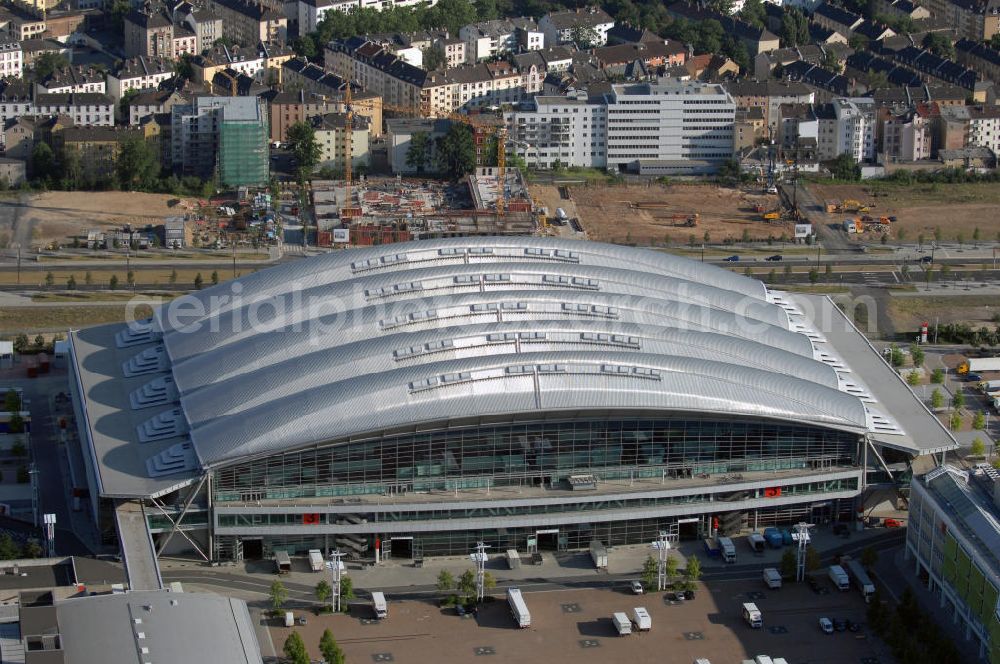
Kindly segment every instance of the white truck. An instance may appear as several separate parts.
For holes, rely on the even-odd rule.
[[[717,540],[723,560],[727,563],[736,563],[736,549],[734,544],[729,537],[718,537]]]
[[[530,613],[521,592],[518,588],[508,588],[507,593],[508,604],[513,618],[519,628],[526,628],[531,626],[531,618]]]
[[[761,533],[751,533],[747,538],[748,546],[755,552],[764,552],[766,541]]]
[[[313,572],[321,572],[324,568],[324,560],[321,551],[317,549],[313,549],[308,551],[310,567]]]
[[[742,606],[742,611],[743,617],[747,624],[752,628],[758,628],[762,627],[762,613],[754,603],[744,603]]]
[[[866,602],[870,600],[871,596],[875,594],[875,587],[859,560],[850,559],[846,561],[847,566],[847,570],[854,584],[861,592]]]
[[[508,567],[512,570],[521,568],[521,560],[518,551],[515,549],[511,549],[506,551],[506,556]]]
[[[286,612],[285,614],[284,621],[285,627],[294,627],[295,624],[293,612]]]
[[[768,588],[773,589],[778,589],[782,587],[782,576],[776,568],[763,568],[763,579]]]
[[[371,593],[373,610],[377,619],[381,620],[387,618],[388,612],[387,603],[383,592],[376,591]]]
[[[606,569],[608,565],[608,557],[607,548],[599,541],[595,540],[590,542],[590,553],[593,563],[598,570]]]
[[[627,615],[623,612],[617,612],[612,615],[612,620],[619,636],[623,636],[631,634],[632,630],[632,624]]]
[[[968,372],[977,373],[987,371],[1000,371],[1000,357],[992,357],[990,358],[973,358],[968,360]]]
[[[633,610],[633,621],[638,631],[647,631],[651,630],[651,617],[645,607],[635,607]]]
[[[850,589],[850,583],[848,575],[840,565],[830,565],[828,574],[830,579],[839,591],[846,591]]]

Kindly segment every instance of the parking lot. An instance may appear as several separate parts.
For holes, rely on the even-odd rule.
[[[819,595],[803,584],[787,584],[779,590],[767,590],[763,582],[719,581],[700,587],[693,601],[669,602],[663,593],[631,595],[626,584],[615,590],[572,590],[528,593],[524,595],[531,614],[531,628],[516,629],[504,598],[485,604],[476,616],[458,617],[453,608],[442,609],[427,601],[393,601],[390,596],[389,617],[380,623],[372,619],[371,609],[363,602],[354,602],[351,616],[308,616],[308,625],[297,628],[315,658],[319,658],[317,644],[324,628],[331,627],[349,662],[484,662],[493,657],[501,661],[588,662],[651,661],[687,664],[702,656],[717,664],[736,664],[757,654],[785,657],[790,664],[887,664],[891,661],[883,644],[865,628],[865,604],[857,591]],[[618,637],[610,616],[618,610],[630,614],[635,606],[645,606],[653,620],[651,632]],[[742,621],[741,604],[754,601],[763,613],[764,629],[751,629]],[[819,617],[862,623],[859,630],[823,634],[818,625]],[[290,630],[272,623],[271,637],[278,651]]]

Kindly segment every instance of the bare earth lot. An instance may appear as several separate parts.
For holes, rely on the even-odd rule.
[[[161,224],[164,217],[183,214],[183,207],[168,205],[168,201],[178,201],[173,195],[124,192],[48,192],[36,195],[8,198],[0,203],[0,245],[5,246],[12,242],[20,242],[22,248],[44,246],[53,241],[65,243],[73,236],[85,235],[88,230],[130,224],[141,227],[147,224]]]
[[[746,231],[752,239],[780,238],[783,234],[791,237],[794,228],[790,222],[776,223],[764,222],[754,207],[759,204],[770,211],[778,206],[777,195],[749,194],[738,189],[707,185],[660,185],[652,182],[650,186],[575,186],[570,190],[581,222],[591,240],[645,245],[663,245],[668,239],[671,244],[687,244],[691,235],[700,244],[708,230],[710,243],[719,243],[726,240],[739,241]],[[684,218],[695,213],[701,215],[697,228],[684,227]]]
[[[1000,217],[996,214],[1000,201],[1000,188],[993,184],[932,184],[896,185],[889,183],[880,183],[873,186],[865,184],[851,185],[809,185],[809,189],[821,204],[827,200],[842,200],[851,199],[866,203],[875,202],[871,216],[885,215],[898,217],[898,221],[894,224],[890,239],[898,239],[898,229],[905,229],[905,241],[909,243],[917,241],[918,235],[923,234],[927,243],[933,240],[935,228],[940,228],[943,241],[954,242],[961,233],[965,242],[971,242],[975,229],[979,228],[983,242],[995,240],[1000,229]],[[857,236],[846,236],[854,241],[858,240]]]
[[[320,659],[317,645],[324,628],[331,627],[349,662],[393,661],[397,664],[512,662],[544,662],[548,664],[607,664],[611,662],[662,662],[666,664],[689,664],[700,656],[723,664],[762,654],[785,657],[788,661],[815,664],[842,664],[885,653],[883,645],[864,631],[823,635],[816,624],[820,616],[864,621],[864,603],[857,592],[815,595],[803,584],[788,586],[756,600],[764,615],[765,629],[751,631],[739,616],[742,603],[751,600],[745,592],[765,590],[761,582],[716,582],[709,593],[703,586],[694,601],[670,605],[659,592],[637,597],[619,590],[574,590],[525,594],[533,625],[521,631],[514,626],[504,599],[485,605],[477,617],[458,618],[452,609],[443,609],[424,601],[389,601],[389,617],[380,623],[368,620],[370,608],[358,604],[356,616],[308,616],[308,624],[298,629],[314,659]],[[619,638],[610,619],[614,611],[630,612],[636,606],[645,606],[652,617],[652,631]],[[280,649],[291,630],[273,625],[270,632],[276,649]]]

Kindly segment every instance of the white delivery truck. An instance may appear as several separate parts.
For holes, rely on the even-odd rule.
[[[756,606],[754,603],[744,603],[742,607],[743,618],[750,627],[754,628],[758,628],[762,627],[762,613]]]
[[[521,560],[518,551],[514,549],[506,550],[506,556],[509,569],[519,569],[521,566]]]
[[[729,537],[720,537],[717,539],[723,560],[727,563],[736,563],[736,549],[734,544]]]
[[[651,617],[647,610],[643,607],[635,607],[633,610],[633,617],[636,628],[640,631],[649,631],[651,628]]]
[[[845,591],[849,590],[850,586],[848,575],[840,565],[831,565],[829,568],[829,577],[839,591]]]
[[[321,551],[317,549],[308,550],[308,554],[311,570],[314,572],[321,572],[324,568],[324,560]]]
[[[372,599],[372,605],[376,618],[380,620],[387,617],[388,613],[387,603],[383,592],[376,591],[371,593]]]
[[[286,574],[291,572],[291,559],[287,551],[281,550],[277,550],[275,553],[275,562],[276,572],[279,574]]]
[[[608,565],[608,559],[607,548],[599,541],[595,540],[590,542],[590,554],[595,567],[599,570],[606,569]]]
[[[632,628],[632,624],[627,615],[623,612],[617,612],[613,614],[612,619],[619,636],[623,636],[631,634]]]
[[[526,628],[531,626],[531,617],[521,592],[518,588],[509,588],[507,591],[507,598],[509,607],[513,618],[519,628]]]
[[[294,627],[294,616],[293,612],[285,612],[285,627]]]
[[[854,584],[861,592],[867,603],[875,592],[874,585],[861,564],[859,560],[849,559],[846,563],[849,574]]]
[[[763,579],[769,589],[775,589],[781,588],[782,584],[782,576],[776,568],[763,568]]]

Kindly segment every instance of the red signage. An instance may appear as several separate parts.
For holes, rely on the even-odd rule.
[[[320,524],[320,514],[316,513],[304,513],[302,516],[302,523],[305,525],[316,525]]]
[[[781,496],[781,487],[768,487],[764,489],[763,494],[765,498],[772,498]]]

